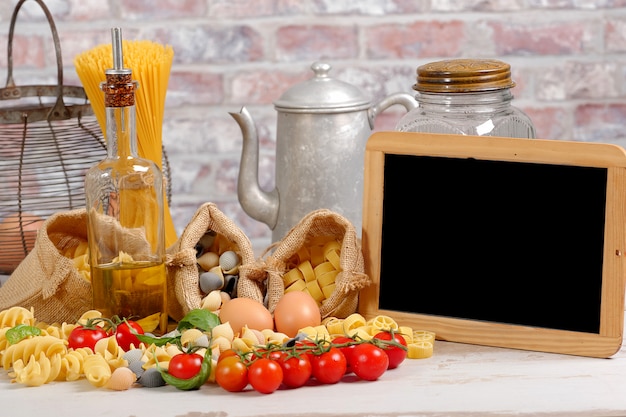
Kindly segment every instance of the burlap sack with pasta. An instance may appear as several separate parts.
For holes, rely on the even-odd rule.
[[[358,305],[358,297],[359,291],[370,283],[370,278],[364,273],[364,260],[359,238],[354,227],[349,220],[337,213],[326,209],[320,209],[312,212],[307,215],[287,233],[285,237],[276,244],[272,252],[265,258],[265,268],[267,272],[267,306],[272,313],[276,305],[284,293],[283,276],[300,262],[299,255],[303,249],[321,239],[330,238],[334,239],[340,243],[339,266],[338,273],[335,278],[335,287],[331,294],[321,302],[320,310],[322,318],[331,317],[344,318],[357,311]]]
[[[76,322],[84,312],[92,307],[90,280],[84,276],[74,264],[74,254],[77,249],[86,250],[87,236],[87,215],[84,209],[54,213],[46,220],[38,232],[34,247],[0,288],[0,311],[15,306],[19,306],[29,309],[33,307],[38,320],[49,323]]]
[[[167,249],[168,296],[173,294],[178,303],[178,309],[170,308],[169,315],[179,321],[186,313],[193,309],[200,308],[204,295],[200,289],[199,280],[199,272],[196,255],[196,245],[208,230],[216,233],[218,249],[220,254],[227,250],[233,250],[239,255],[241,262],[238,279],[237,288],[238,297],[242,295],[239,291],[242,280],[246,283],[255,283],[253,292],[260,294],[263,292],[262,281],[250,279],[250,275],[263,274],[260,270],[251,267],[255,262],[254,253],[249,239],[238,226],[212,203],[205,203],[196,212],[176,242]],[[244,295],[250,291],[243,290]]]

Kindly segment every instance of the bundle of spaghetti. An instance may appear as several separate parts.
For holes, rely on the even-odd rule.
[[[162,169],[163,154],[162,149],[162,128],[165,104],[165,100],[174,52],[172,47],[168,45],[163,45],[147,40],[122,40],[124,67],[132,69],[133,79],[137,81],[139,86],[135,94],[138,155],[143,158],[150,159]],[[104,99],[104,94],[100,86],[105,80],[105,71],[113,67],[112,44],[102,44],[79,54],[75,57],[74,62],[77,74],[84,88],[104,135],[106,136],[106,121]],[[173,244],[177,238],[167,199],[164,197],[165,211],[165,233],[167,246]]]

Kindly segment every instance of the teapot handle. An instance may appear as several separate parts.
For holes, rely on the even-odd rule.
[[[374,129],[374,122],[378,114],[382,112],[389,107],[393,105],[398,104],[402,105],[407,111],[407,112],[417,107],[417,102],[414,97],[407,93],[396,93],[388,96],[373,106],[368,110],[369,123],[371,129]]]

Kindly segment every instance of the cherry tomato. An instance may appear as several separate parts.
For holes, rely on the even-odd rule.
[[[327,384],[333,384],[338,382],[345,374],[347,367],[347,362],[343,353],[337,347],[330,347],[329,350],[319,355],[315,355],[311,364],[313,377],[322,383]]]
[[[277,351],[272,351],[271,352],[267,352],[264,356],[272,360],[279,361],[285,357],[287,355],[283,352]]]
[[[98,326],[95,325],[91,326],[78,326],[73,329],[68,337],[68,348],[75,349],[86,347],[90,348],[93,351],[95,351],[95,345],[98,340],[108,337],[107,331]]]
[[[272,360],[280,360],[285,354],[284,352],[277,350],[269,350],[264,348],[260,348],[255,350],[253,354],[250,358],[250,360],[254,360],[254,359],[263,357],[268,358]]]
[[[125,352],[131,349],[131,343],[136,348],[140,346],[140,342],[136,335],[132,333],[131,329],[133,329],[136,333],[140,334],[144,334],[144,332],[140,325],[136,321],[126,320],[118,324],[115,330],[115,337],[118,344]]]
[[[283,372],[283,383],[286,387],[293,388],[297,388],[303,386],[310,378],[312,374],[312,366],[308,356],[303,354],[297,357],[284,355],[278,360]]]
[[[393,369],[398,367],[405,359],[407,355],[407,350],[401,348],[397,346],[389,345],[384,348],[384,351],[387,355],[389,359],[389,364],[388,369]],[[374,337],[377,339],[388,341],[394,340],[393,341],[406,347],[407,345],[406,339],[399,333],[393,333],[393,338],[391,332],[384,331],[377,333]]]
[[[200,372],[203,360],[203,356],[196,353],[179,353],[172,357],[169,362],[168,373],[172,376],[179,379],[190,379],[197,375]]]
[[[228,357],[234,357],[232,356],[238,357],[237,351],[233,349],[227,349],[223,351],[222,351],[219,356],[217,362],[219,362],[224,359]]]
[[[312,363],[314,355],[313,352],[317,348],[317,344],[310,340],[307,339],[296,342],[295,347],[296,345],[296,351],[300,354],[306,354],[308,357],[311,363]]]
[[[351,369],[359,378],[370,381],[373,381],[377,379],[387,370],[389,363],[389,359],[384,350],[370,343],[363,343],[356,346],[353,352],[352,357]]]
[[[247,367],[238,356],[233,356],[231,355],[218,360],[215,372],[215,379],[218,385],[229,392],[239,392],[244,390],[248,384],[248,371]]]
[[[346,358],[347,366],[346,373],[352,372],[350,365],[352,352],[356,346],[353,339],[347,336],[336,336],[332,341],[333,344],[338,345],[345,345],[347,346],[338,347]]]
[[[260,358],[253,361],[248,368],[248,379],[251,386],[258,392],[265,394],[273,393],[281,384],[283,380],[283,372],[281,366],[275,361],[268,358]]]

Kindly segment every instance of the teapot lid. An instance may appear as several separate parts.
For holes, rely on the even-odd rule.
[[[330,64],[322,62],[315,62],[310,66],[314,73],[314,77],[290,88],[274,103],[276,109],[285,112],[308,113],[330,113],[362,110],[370,107],[370,100],[355,86],[345,82],[331,78],[328,74],[331,68]]]

